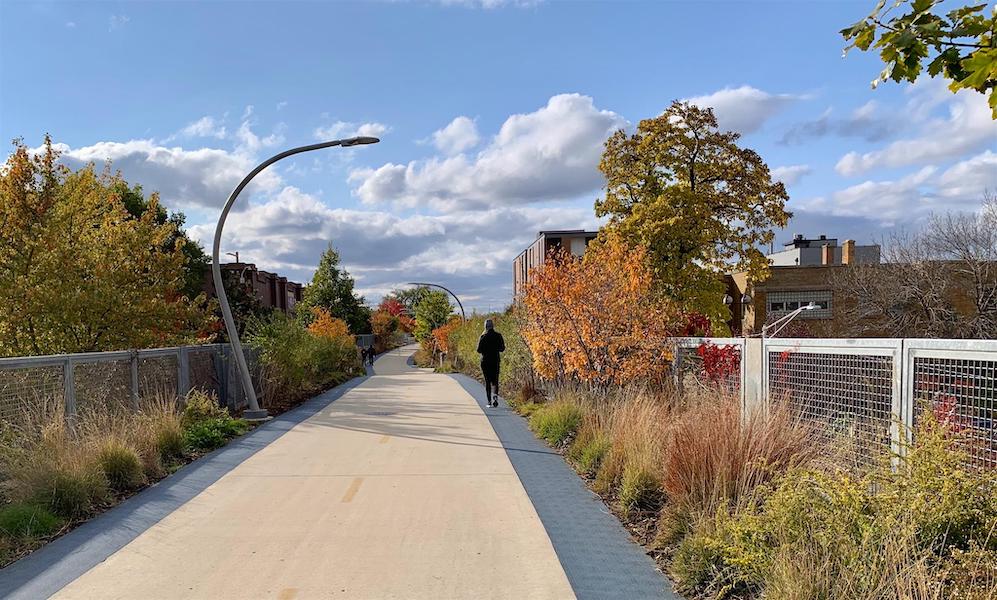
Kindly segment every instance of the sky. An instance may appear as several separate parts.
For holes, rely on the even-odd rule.
[[[882,67],[875,55],[853,51],[843,58],[840,30],[867,15],[874,1],[605,2],[470,0],[338,2],[130,1],[70,2],[4,0],[0,5],[0,138],[38,147],[49,132],[70,167],[109,162],[129,182],[159,193],[166,207],[186,213],[189,234],[209,248],[220,209],[237,182],[260,161],[287,148],[351,135],[375,135],[383,141],[371,146],[320,150],[282,161],[258,176],[228,217],[222,250],[298,281],[309,281],[322,251],[332,242],[369,303],[409,281],[427,281],[449,286],[472,309],[500,309],[511,301],[512,261],[543,229],[597,228],[593,207],[603,183],[597,167],[605,139],[618,128],[633,131],[640,120],[657,116],[676,98],[715,108],[721,128],[739,131],[742,145],[757,150],[789,190],[793,220],[777,237],[777,247],[797,233],[874,243],[895,229],[916,230],[931,212],[978,210],[984,190],[997,191],[997,127],[982,95],[968,90],[953,95],[942,80],[919,79],[916,84],[870,86]]]

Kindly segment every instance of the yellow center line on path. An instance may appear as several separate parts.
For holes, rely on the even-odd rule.
[[[354,478],[346,492],[343,497],[341,501],[343,503],[347,503],[351,502],[354,497],[357,493],[363,481],[363,477]]]

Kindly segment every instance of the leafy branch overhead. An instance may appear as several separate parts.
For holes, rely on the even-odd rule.
[[[870,16],[839,32],[849,43],[844,52],[854,47],[866,52],[871,48],[878,49],[885,68],[873,82],[873,87],[886,80],[914,82],[925,69],[924,63],[929,60],[926,70],[930,77],[941,75],[950,81],[949,89],[954,92],[963,89],[971,89],[988,95],[993,117],[997,120],[997,6],[990,9],[990,16],[986,15],[987,3],[965,6],[951,10],[942,17],[933,11],[943,0],[898,0],[887,9],[885,0],[880,0]],[[903,6],[908,12],[898,15],[890,14]]]

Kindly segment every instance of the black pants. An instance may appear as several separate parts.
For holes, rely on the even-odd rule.
[[[493,385],[494,387],[494,394],[498,396],[499,376],[499,364],[491,364],[482,362],[481,366],[482,372],[485,382],[486,392],[486,396],[489,401],[491,400],[493,393]]]

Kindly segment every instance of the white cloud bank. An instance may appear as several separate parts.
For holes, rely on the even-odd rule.
[[[391,202],[404,207],[427,207],[446,212],[574,198],[597,189],[603,179],[597,168],[605,140],[614,131],[627,125],[627,121],[615,112],[596,108],[592,98],[578,94],[563,94],[551,97],[547,104],[534,112],[510,116],[484,149],[474,156],[462,154],[400,164],[389,163],[377,168],[357,169],[350,173],[349,180],[357,186],[355,192],[366,205]]]
[[[694,105],[704,108],[708,107],[713,109],[720,128],[746,134],[759,130],[767,120],[774,116],[801,97],[788,94],[772,94],[747,85],[734,88],[729,87],[707,95],[684,99]]]

